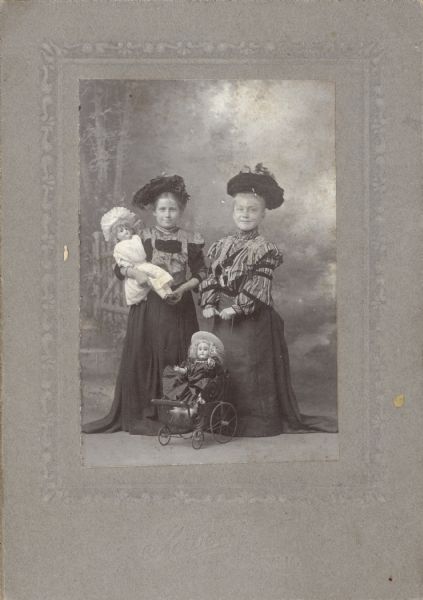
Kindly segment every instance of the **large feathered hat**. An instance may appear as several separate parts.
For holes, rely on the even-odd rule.
[[[227,185],[227,194],[233,197],[240,193],[253,193],[263,198],[267,209],[274,209],[282,205],[284,198],[284,190],[278,184],[274,176],[262,163],[258,163],[253,171],[248,167],[246,167],[236,175],[230,179]]]
[[[155,178],[138,190],[134,196],[132,201],[134,205],[143,208],[154,203],[159,196],[164,193],[172,193],[184,208],[190,197],[186,190],[184,179],[180,176],[175,174],[170,176],[162,175]]]
[[[135,214],[125,207],[114,207],[110,210],[104,214],[100,222],[101,228],[106,242],[109,242],[111,239],[112,228],[116,225],[123,223],[127,223],[135,226],[137,221],[137,217]]]

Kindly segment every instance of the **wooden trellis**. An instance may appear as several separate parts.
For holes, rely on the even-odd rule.
[[[125,324],[129,310],[126,304],[124,290],[122,283],[115,275],[113,271],[115,263],[113,257],[113,245],[104,241],[101,232],[94,232],[93,237],[93,309],[95,319],[103,324],[113,328]]]

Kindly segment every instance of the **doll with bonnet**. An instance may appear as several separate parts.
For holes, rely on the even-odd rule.
[[[127,271],[133,268],[135,278],[125,277],[125,295],[128,306],[135,305],[146,299],[147,295],[151,288],[163,299],[172,294],[170,284],[173,280],[172,276],[163,269],[146,261],[146,254],[140,236],[135,233],[135,226],[137,222],[136,215],[124,207],[114,207],[101,218],[101,226],[106,243],[110,241],[115,243],[113,255],[117,265]]]
[[[187,360],[178,366],[168,366],[164,369],[162,382],[163,386],[163,397],[169,400],[183,401],[192,406],[202,394],[206,392],[206,388],[212,380],[223,373],[224,347],[220,339],[212,333],[205,331],[197,331],[192,337]],[[207,401],[207,397],[203,397],[202,402]]]

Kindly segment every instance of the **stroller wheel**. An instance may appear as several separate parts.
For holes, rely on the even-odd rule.
[[[235,434],[237,426],[237,414],[233,404],[226,402],[219,402],[214,409],[210,418],[210,428],[215,441],[222,444],[229,442]]]
[[[159,443],[163,446],[167,445],[170,441],[171,437],[171,433],[169,428],[168,426],[164,426],[159,430],[158,435],[158,437]]]
[[[194,430],[194,431],[192,435],[192,447],[195,449],[199,449],[202,447],[204,439],[204,434],[202,430]]]

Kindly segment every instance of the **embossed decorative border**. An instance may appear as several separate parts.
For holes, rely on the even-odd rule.
[[[369,281],[371,348],[369,355],[371,378],[369,393],[371,400],[369,414],[372,443],[369,450],[370,483],[366,490],[357,495],[352,491],[329,490],[323,502],[356,502],[363,504],[374,501],[384,501],[379,484],[383,477],[382,451],[380,445],[382,418],[383,389],[382,372],[384,361],[384,352],[381,336],[381,314],[385,298],[383,267],[386,249],[382,234],[383,230],[385,180],[385,149],[383,75],[384,49],[378,44],[346,44],[334,38],[308,44],[284,39],[283,44],[247,42],[234,43],[192,42],[151,42],[137,43],[129,41],[67,44],[60,46],[46,39],[41,47],[41,103],[40,124],[42,211],[41,253],[42,257],[41,386],[41,401],[43,421],[40,437],[43,478],[42,498],[47,501],[57,499],[67,502],[75,498],[74,494],[64,486],[57,468],[57,399],[58,379],[57,348],[57,270],[56,259],[57,237],[57,143],[58,75],[61,60],[84,59],[122,59],[200,59],[234,61],[247,58],[276,60],[291,59],[337,60],[342,59],[361,59],[367,63],[369,75],[369,213]],[[140,501],[157,502],[178,500],[186,503],[211,502],[282,504],[292,500],[298,504],[307,499],[277,495],[254,496],[247,491],[242,491],[236,495],[218,493],[196,496],[179,489],[165,496],[134,489],[85,493],[80,500],[87,501],[110,499],[114,501]]]

